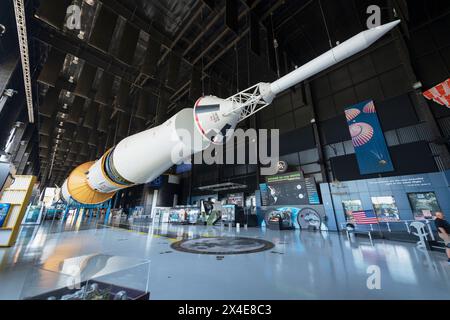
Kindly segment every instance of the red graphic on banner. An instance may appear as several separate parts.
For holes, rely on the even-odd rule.
[[[428,100],[432,100],[439,104],[448,107],[446,108],[450,108],[450,79],[447,79],[447,80],[439,84],[427,91],[423,93],[424,97],[428,99]]]

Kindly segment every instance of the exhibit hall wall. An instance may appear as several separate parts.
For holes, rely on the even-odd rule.
[[[441,211],[450,216],[450,204],[449,171],[445,172],[433,173],[349,181],[334,183],[321,183],[320,188],[323,202],[329,222],[328,226],[330,230],[342,230],[346,223],[351,220],[350,210],[359,211],[375,211],[382,227],[388,228],[385,223],[389,223],[389,228],[394,231],[407,231],[405,222],[430,220],[431,221],[436,211]]]

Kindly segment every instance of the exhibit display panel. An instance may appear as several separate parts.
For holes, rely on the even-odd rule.
[[[425,217],[433,216],[436,211],[442,211],[448,215],[450,214],[450,191],[447,176],[448,172],[437,172],[434,173],[361,180],[347,181],[327,184],[327,183],[320,184],[320,188],[326,213],[328,219],[330,230],[341,230],[350,217],[349,212],[358,209],[358,211],[375,211],[381,230],[387,230],[403,232],[407,231],[405,224],[416,220],[423,221]]]
[[[153,223],[162,223],[185,224],[195,224],[199,223],[202,224],[206,223],[207,218],[202,215],[199,206],[178,206],[174,208],[164,207],[157,207],[153,209]]]
[[[265,222],[266,226],[273,225],[275,230],[277,229],[275,225],[280,223],[284,229],[318,230],[322,230],[324,231],[329,230],[328,224],[329,220],[325,212],[325,209],[323,205],[309,205],[297,206],[291,205],[293,206],[263,206],[257,209],[258,220]]]
[[[266,183],[260,184],[260,188],[263,206],[295,205],[315,205],[320,204],[320,200],[316,185],[315,178],[305,178],[301,172],[292,172],[286,174],[271,176],[266,178]]]
[[[412,208],[415,220],[429,220],[434,218],[436,212],[441,211],[435,192],[423,192],[421,193],[408,193],[408,197]]]
[[[34,266],[27,276],[21,295],[21,300],[148,300],[150,296],[149,290],[150,260],[104,254],[93,254],[57,261],[58,257],[51,258],[43,264]]]
[[[22,222],[23,225],[38,225],[42,222],[42,217],[43,207],[39,206],[29,206]]]
[[[345,110],[345,114],[356,155],[359,168],[361,174],[369,174],[394,171],[393,165],[381,126],[378,117],[375,105],[373,101],[365,101],[349,107]]]
[[[33,187],[36,181],[36,177],[32,176],[16,176],[14,182],[9,187],[5,189],[0,199],[0,203],[4,205],[2,212],[0,217],[3,221],[0,227],[0,247],[8,247],[14,245],[19,233],[20,226],[24,217],[32,193]]]
[[[379,222],[396,222],[400,221],[399,213],[394,197],[390,196],[382,196],[380,197],[372,197],[371,199],[374,210],[377,216]]]
[[[353,212],[358,212],[363,211],[361,200],[343,200],[342,203],[347,222],[354,223],[355,221],[354,217],[353,216]]]

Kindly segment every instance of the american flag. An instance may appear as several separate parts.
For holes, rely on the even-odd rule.
[[[353,212],[352,214],[355,220],[356,224],[364,225],[371,224],[377,224],[378,222],[378,220],[374,212],[372,211],[356,211],[358,212]]]

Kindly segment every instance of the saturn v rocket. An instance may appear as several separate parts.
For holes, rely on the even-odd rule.
[[[178,163],[173,154],[174,150],[181,150],[184,157],[188,158],[195,153],[203,151],[212,144],[223,144],[230,138],[229,133],[233,131],[239,122],[270,104],[277,95],[289,88],[366,49],[399,24],[400,20],[371,29],[362,32],[272,83],[260,83],[230,98],[222,99],[215,96],[200,97],[193,108],[183,109],[161,125],[128,137],[123,140],[113,148],[109,150],[97,161],[85,163],[74,169],[64,183],[61,189],[61,196],[68,203],[75,201],[81,204],[90,205],[100,204],[112,198],[117,191],[136,185],[150,182]],[[190,134],[190,139],[186,139],[186,133]]]

